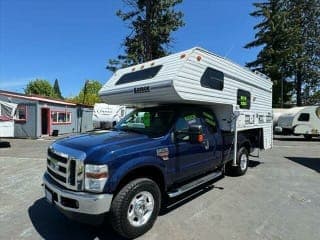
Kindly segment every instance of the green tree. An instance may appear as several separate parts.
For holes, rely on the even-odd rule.
[[[255,35],[255,40],[245,45],[245,48],[262,47],[262,48],[258,55],[256,60],[248,63],[247,66],[254,70],[257,70],[269,76],[273,82],[273,105],[283,105],[283,102],[289,100],[289,93],[292,85],[289,84],[286,80],[289,74],[286,65],[286,60],[290,54],[290,50],[287,44],[287,38],[291,33],[287,27],[286,18],[288,17],[288,13],[284,9],[284,1],[280,0],[269,0],[271,1],[260,3],[254,3],[256,10],[249,15],[262,19],[262,21],[253,28],[258,31]]]
[[[58,79],[55,79],[55,81],[53,87],[53,91],[56,98],[63,99],[60,89],[58,81]]]
[[[289,99],[293,89],[296,94],[296,99],[297,105],[301,105],[303,88],[307,89],[314,88],[319,84],[319,56],[320,48],[319,33],[320,29],[319,20],[319,12],[320,0],[307,0],[303,1],[297,0],[269,0],[265,2],[254,3],[256,10],[250,14],[263,20],[254,27],[257,32],[255,36],[255,40],[247,44],[244,48],[262,47],[255,61],[246,64],[249,67],[261,71],[270,77],[274,83],[273,88],[273,105],[282,105],[282,93],[284,102]]]
[[[309,96],[308,91],[315,92],[320,84],[320,0],[291,0],[287,2],[287,11],[290,13],[287,20],[292,32],[294,33],[289,40],[290,45],[293,50],[288,62],[288,65],[294,77],[297,105],[300,106],[308,101],[302,97]]]
[[[176,31],[185,24],[182,19],[183,13],[174,9],[176,5],[182,2],[182,0],[125,0],[124,3],[129,7],[129,11],[125,12],[121,10],[117,11],[116,15],[126,22],[131,32],[125,39],[123,44],[124,48],[124,54],[117,57],[117,59],[110,59],[106,68],[111,71],[116,71],[117,69],[140,63],[164,56],[168,54],[168,49],[173,39],[171,36],[172,32]]]
[[[34,94],[43,96],[52,97],[54,96],[54,93],[53,88],[49,81],[40,79],[37,79],[29,82],[24,90],[25,92],[25,94]]]
[[[102,85],[99,81],[93,80],[87,80],[84,85],[84,87],[83,87],[78,95],[72,99],[70,99],[71,101],[76,103],[89,105],[93,105],[98,102],[100,102],[100,98],[98,93],[102,86]]]

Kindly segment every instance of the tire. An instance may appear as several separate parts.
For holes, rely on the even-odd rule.
[[[237,166],[232,166],[232,162],[233,161],[229,162],[228,168],[228,172],[233,176],[241,176],[245,174],[248,168],[249,160],[249,156],[248,151],[245,147],[241,147],[238,151],[237,156]]]
[[[308,134],[304,134],[306,135],[303,135],[305,140],[312,140],[312,135]]]
[[[118,234],[129,239],[135,238],[145,233],[151,229],[158,215],[161,204],[161,193],[157,184],[149,178],[140,178],[130,182],[119,191],[113,200],[110,211],[110,215],[111,225]]]

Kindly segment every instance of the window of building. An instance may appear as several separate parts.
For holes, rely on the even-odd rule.
[[[71,123],[71,114],[70,112],[66,112],[52,111],[51,114],[51,122],[54,124],[66,124]]]
[[[316,110],[316,115],[320,120],[320,108],[319,106]]]
[[[243,89],[238,89],[237,98],[237,103],[241,109],[250,109],[251,99],[251,95],[249,91],[241,90]]]
[[[301,113],[298,119],[298,121],[308,122],[310,118],[310,114],[308,113]]]
[[[115,85],[117,85],[134,82],[140,81],[148,79],[155,77],[162,67],[162,65],[157,66],[153,67],[152,67],[141,70],[136,71],[124,74],[124,75],[120,77],[120,78]]]
[[[222,90],[224,86],[224,73],[220,71],[211,68],[207,68],[203,74],[200,81],[202,87],[209,88],[217,90]]]
[[[26,121],[27,119],[27,109],[26,105],[18,105],[16,112],[16,118],[14,118],[18,121]]]

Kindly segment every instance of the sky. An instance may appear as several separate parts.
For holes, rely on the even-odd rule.
[[[0,0],[0,89],[18,92],[22,92],[28,82],[37,78],[45,79],[53,83],[55,79],[59,80],[60,88],[64,97],[71,97],[77,95],[87,79],[100,81],[103,85],[110,77],[112,73],[105,69],[108,59],[113,58],[122,53],[123,49],[121,45],[125,37],[129,32],[127,25],[114,14],[119,9],[123,9],[126,5],[120,0],[53,0]],[[170,52],[177,52],[198,46],[230,59],[242,65],[255,59],[259,49],[246,49],[242,47],[254,39],[255,32],[252,27],[259,21],[248,14],[254,10],[252,3],[258,0],[185,0],[177,8],[184,13],[185,26],[172,34],[174,41],[171,45]]]

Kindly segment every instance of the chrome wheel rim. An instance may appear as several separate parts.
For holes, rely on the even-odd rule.
[[[133,199],[131,201],[128,208],[127,216],[128,220],[132,226],[137,227],[139,227],[147,223],[151,216],[153,212],[154,208],[154,200],[153,196],[150,192],[144,191],[135,195]]]
[[[247,168],[248,156],[247,158],[246,154],[243,154],[240,159],[240,167],[242,171],[246,169]]]

